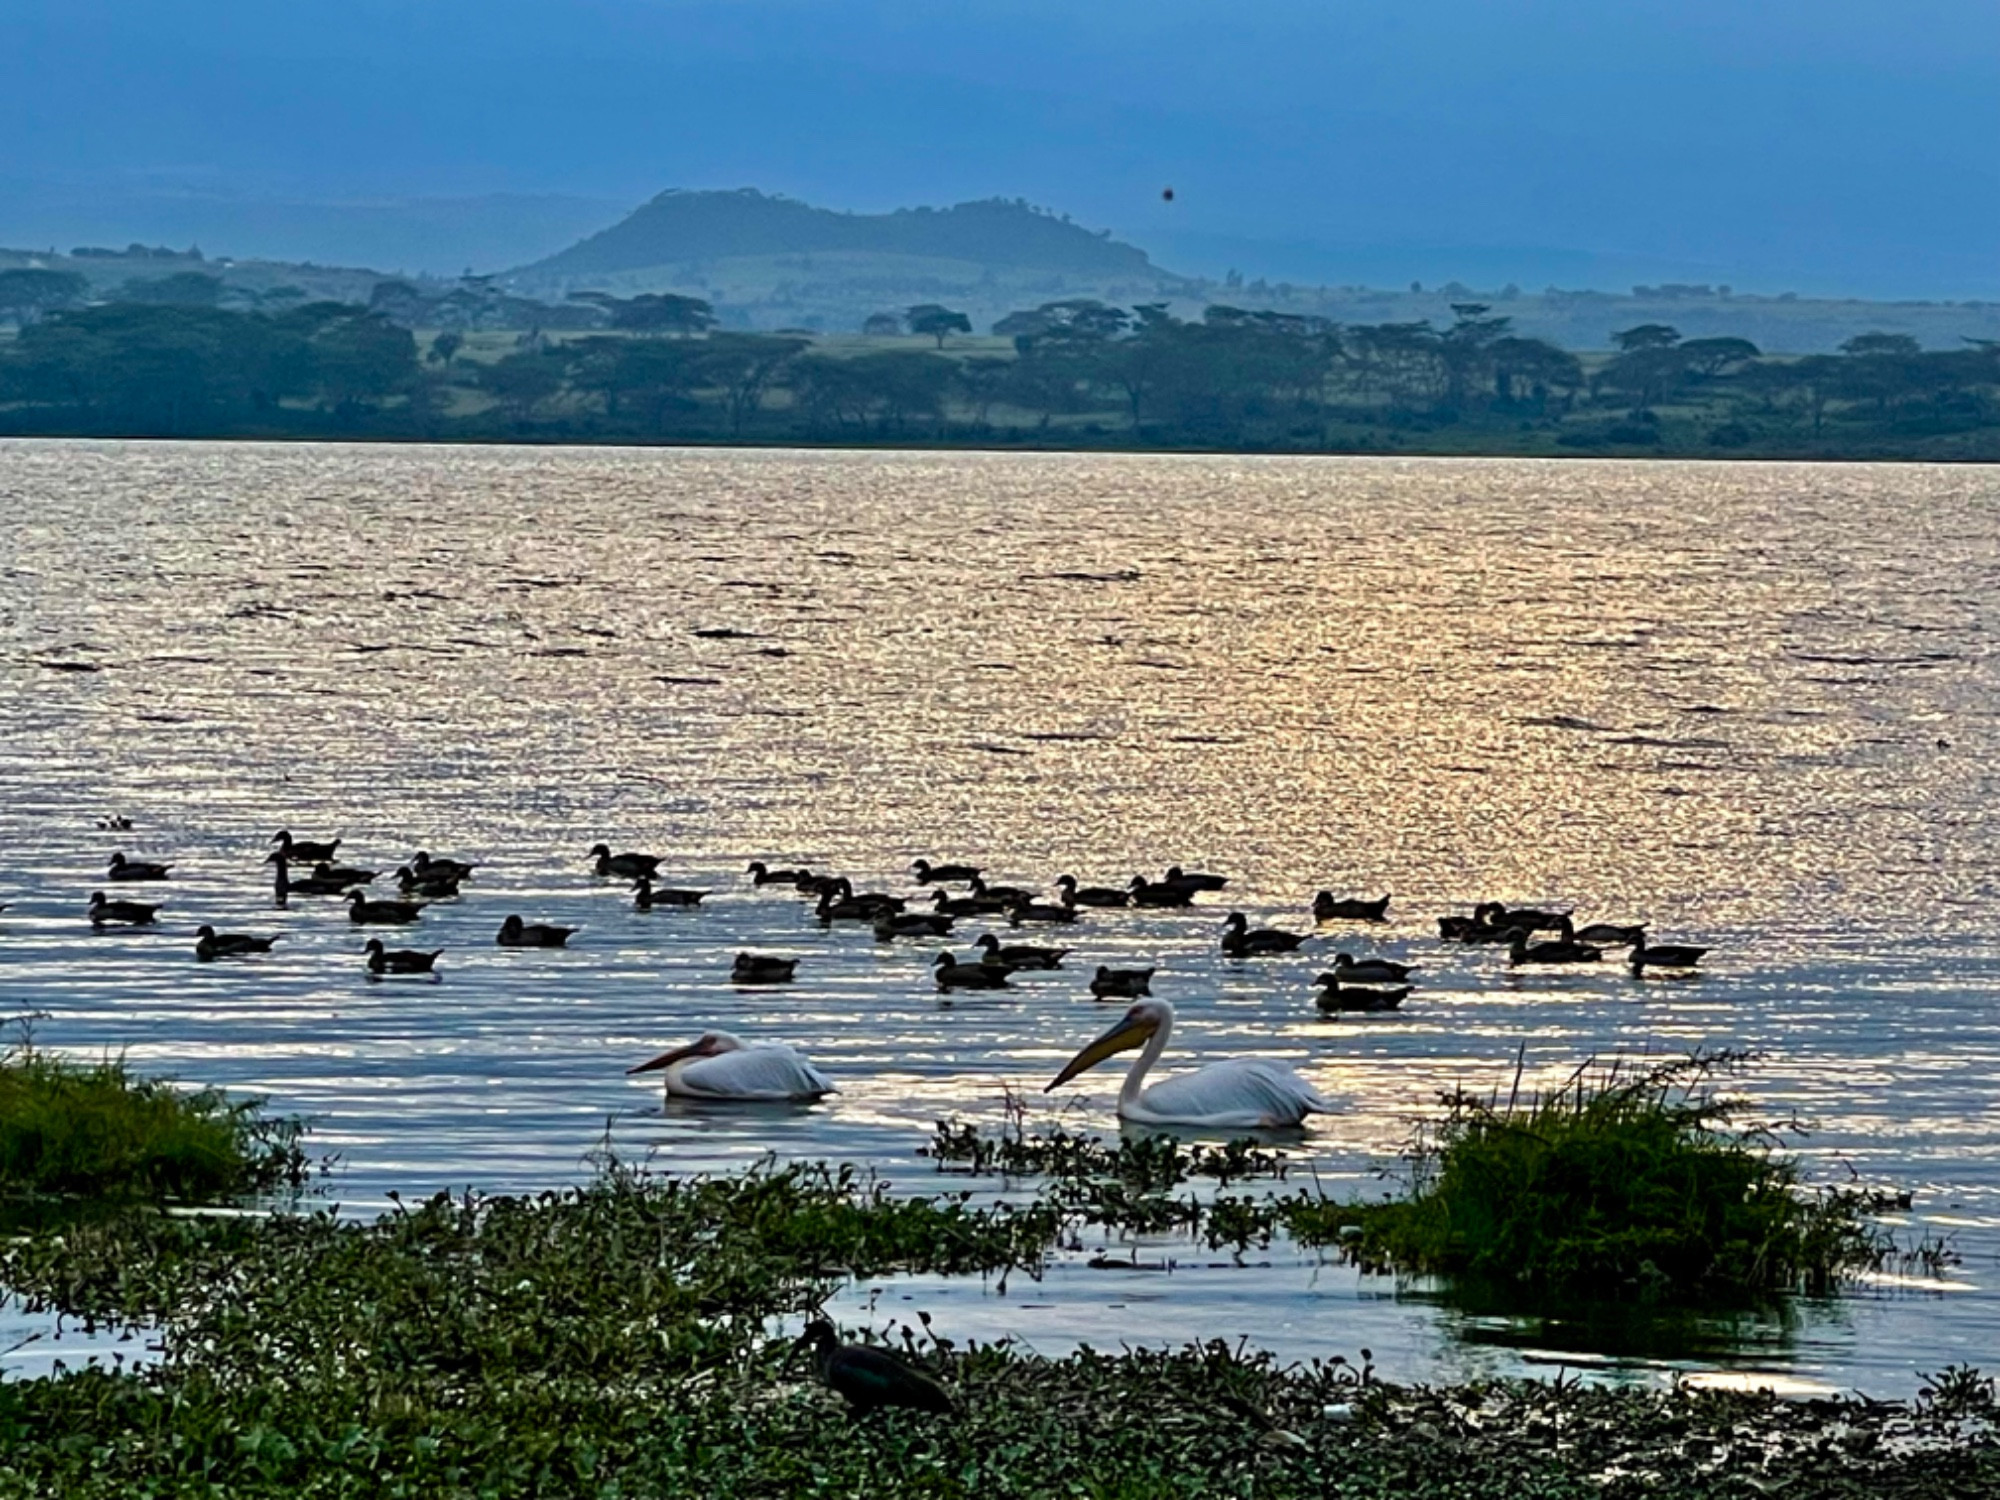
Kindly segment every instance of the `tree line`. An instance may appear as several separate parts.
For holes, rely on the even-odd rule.
[[[179,275],[144,296],[90,306],[42,272],[0,272],[0,309],[14,308],[19,332],[0,348],[0,429],[209,435],[340,431],[386,436],[536,440],[997,443],[1273,450],[1798,452],[2000,457],[2000,349],[1988,342],[1928,351],[1904,334],[1862,333],[1831,355],[1772,358],[1741,337],[1688,338],[1657,322],[1614,332],[1609,350],[1584,355],[1520,333],[1485,303],[1454,303],[1451,320],[1360,325],[1219,304],[1183,318],[1162,303],[1120,307],[1089,299],[1058,300],[1008,315],[977,341],[964,314],[934,303],[883,316],[869,342],[722,329],[708,303],[684,296],[579,294],[542,325],[507,336],[448,327],[415,333],[401,283],[383,282],[369,305],[224,306]]]

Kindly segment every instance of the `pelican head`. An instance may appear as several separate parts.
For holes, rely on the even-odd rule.
[[[627,1070],[628,1075],[663,1069],[687,1059],[717,1056],[729,1052],[743,1050],[744,1045],[734,1034],[718,1031],[710,1031],[703,1034],[693,1042],[666,1052],[648,1061]]]
[[[1043,1091],[1048,1092],[1120,1052],[1144,1045],[1165,1025],[1172,1021],[1172,1007],[1164,1000],[1146,999],[1134,1003],[1121,1018],[1074,1056]]]

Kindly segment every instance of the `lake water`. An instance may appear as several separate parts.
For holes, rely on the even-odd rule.
[[[914,1190],[939,1181],[916,1151],[944,1115],[998,1121],[1011,1088],[1043,1119],[1111,1131],[1117,1066],[1046,1098],[1039,1088],[1107,1016],[1081,988],[1093,965],[1154,964],[1179,1015],[1173,1056],[1283,1058],[1339,1104],[1302,1145],[1331,1190],[1374,1193],[1442,1089],[1558,1081],[1587,1056],[1742,1046],[1763,1054],[1740,1088],[1763,1114],[1808,1120],[1807,1174],[1913,1189],[1901,1237],[1947,1236],[1962,1260],[1943,1282],[1898,1281],[1618,1367],[1898,1395],[1947,1362],[2000,1360],[2000,791],[1995,779],[2000,475],[1973,468],[5,443],[0,446],[0,1005],[39,1011],[38,1042],[266,1096],[340,1158],[329,1189],[350,1212],[444,1187],[527,1189],[580,1180],[596,1146],[687,1171],[798,1157],[853,1159]],[[1471,1312],[1283,1250],[1246,1259],[1151,1244],[1172,1275],[1058,1266],[1045,1281],[857,1287],[845,1315],[930,1309],[948,1334],[1019,1333],[1037,1345],[1242,1335],[1292,1356],[1372,1351],[1390,1375],[1433,1379],[1591,1362],[1595,1341],[1571,1330]],[[749,858],[835,870],[896,890],[917,855],[974,859],[1014,883],[1116,883],[1175,862],[1232,875],[1215,911],[1095,914],[1063,936],[1085,966],[942,1007],[919,949],[813,923],[802,901],[745,883]],[[357,930],[325,899],[273,909],[262,856],[280,825],[388,871],[420,847],[480,864],[463,900],[430,910],[410,940],[446,950],[441,983],[366,982]],[[1562,905],[1713,947],[1701,978],[1634,983],[1621,969],[1511,973],[1495,950],[1440,946],[1434,917],[1487,897]],[[625,1067],[712,1025],[800,1045],[842,1089],[814,1109],[670,1109]],[[1313,943],[1307,957],[1232,963],[1215,949],[1223,909],[1300,928],[1315,889],[1394,897],[1388,926]],[[1307,983],[1339,946],[1420,962],[1424,985],[1397,1016],[1323,1022]],[[81,908],[114,848],[175,863],[160,928],[92,934]],[[583,858],[596,841],[664,853],[670,880],[715,890],[700,911],[640,913]],[[196,965],[192,927],[282,933],[267,961]],[[491,936],[505,913],[583,926],[568,952],[502,952]],[[800,983],[779,991],[730,988],[728,957],[744,947],[799,956]]]

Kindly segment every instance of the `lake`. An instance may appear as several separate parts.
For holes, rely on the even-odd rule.
[[[855,1160],[908,1190],[959,1185],[916,1154],[941,1117],[999,1121],[1011,1090],[1038,1121],[1111,1132],[1118,1066],[1045,1097],[1041,1086],[1109,1017],[1083,990],[1092,967],[1159,964],[1178,1058],[1263,1055],[1293,1064],[1339,1105],[1299,1146],[1329,1191],[1380,1194],[1442,1090],[1560,1082],[1584,1059],[1734,1047],[1761,1054],[1737,1085],[1763,1118],[1803,1120],[1806,1176],[1913,1190],[1900,1240],[1945,1239],[1960,1260],[1943,1279],[1897,1278],[1779,1317],[1721,1320],[1676,1347],[1607,1352],[1590,1330],[1464,1307],[1281,1248],[1231,1259],[1172,1243],[1141,1248],[1173,1274],[1103,1272],[1069,1257],[1041,1283],[869,1283],[843,1302],[843,1317],[930,1310],[951,1336],[1016,1333],[1038,1346],[1240,1335],[1294,1357],[1371,1350],[1385,1374],[1423,1380],[1572,1368],[1908,1395],[1921,1373],[2000,1352],[2000,787],[1995,786],[2000,480],[1990,469],[1712,464],[6,442],[0,468],[0,1011],[35,1010],[37,1042],[258,1095],[310,1118],[345,1212],[443,1188],[532,1189],[581,1180],[599,1148],[675,1171],[735,1169],[769,1157]],[[1194,913],[1104,911],[1063,932],[1069,968],[944,1006],[928,977],[934,947],[881,944],[743,876],[755,857],[904,891],[912,857],[971,859],[1012,884],[1116,883],[1176,863],[1231,875]],[[441,982],[369,982],[340,905],[306,897],[274,910],[264,854],[281,825],[387,873],[419,847],[480,865],[463,898],[428,911],[406,941],[444,951]],[[1622,967],[1510,972],[1502,951],[1439,944],[1434,919],[1485,898],[1561,906],[1713,948],[1698,978],[1632,980]],[[712,1026],[799,1045],[841,1088],[814,1108],[662,1108],[657,1080],[626,1067]],[[1237,963],[1216,948],[1225,911],[1304,931],[1315,890],[1394,898],[1383,928],[1330,927],[1299,956]],[[1422,986],[1396,1015],[1323,1021],[1308,984],[1338,948],[1418,962]],[[94,934],[81,914],[112,850],[175,863],[161,927]],[[667,879],[715,892],[697,911],[640,912],[584,858],[594,842],[664,854]],[[268,960],[197,965],[193,926],[282,933]],[[492,934],[508,912],[583,928],[566,952],[501,951]],[[740,948],[798,956],[797,985],[745,992],[726,982]]]

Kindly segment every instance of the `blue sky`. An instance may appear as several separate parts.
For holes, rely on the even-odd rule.
[[[1144,244],[1166,265],[1326,281],[1436,279],[1613,285],[1665,277],[1886,296],[2000,297],[2000,5],[1959,0],[1859,4],[1846,0],[1439,0],[1195,3],[1184,0],[959,0],[959,4],[774,0],[258,0],[11,0],[0,76],[0,242],[41,243],[73,234],[148,238],[148,223],[245,225],[247,205],[513,194],[566,200],[585,221],[670,186],[757,186],[848,209],[1022,195]]]

